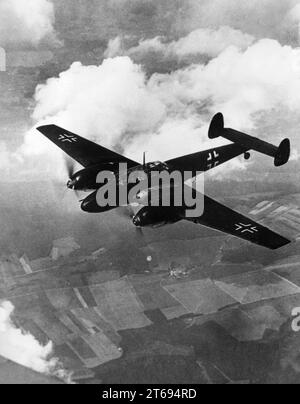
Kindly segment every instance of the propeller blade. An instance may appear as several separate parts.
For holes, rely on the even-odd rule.
[[[79,191],[77,190],[73,190],[73,198],[75,194],[75,196],[78,201],[78,202],[82,202],[83,201],[82,196],[81,196]],[[67,188],[65,188],[63,193],[62,196],[62,200],[68,196],[69,194],[70,196],[70,190]]]
[[[75,164],[73,160],[67,157],[65,159],[66,169],[68,174],[68,178],[71,178],[73,176],[75,168]]]
[[[131,207],[129,206],[125,207],[121,207],[116,210],[117,214],[122,217],[128,219],[133,219],[134,215],[134,213]]]
[[[78,190],[74,190],[75,195],[78,201],[81,202],[84,200],[79,198],[81,198],[80,194]]]
[[[120,217],[125,218],[131,220],[134,218],[135,214],[132,207],[130,205],[126,207],[120,207],[120,208],[116,210],[116,212]],[[136,234],[140,239],[145,240],[145,235],[142,227],[135,227],[136,233]]]
[[[137,235],[142,236],[140,237],[144,238],[144,233],[142,228],[140,227],[136,227],[136,229]]]

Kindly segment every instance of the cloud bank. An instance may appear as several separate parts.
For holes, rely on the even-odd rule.
[[[259,133],[258,120],[265,114],[277,114],[278,110],[285,110],[299,116],[300,90],[300,50],[285,46],[274,40],[264,39],[255,42],[245,49],[235,46],[228,47],[207,63],[193,64],[166,74],[154,74],[148,77],[142,67],[127,56],[108,59],[98,66],[84,66],[80,63],[76,63],[56,78],[49,79],[45,84],[38,86],[35,97],[36,105],[33,115],[36,124],[55,123],[107,146],[117,148],[132,158],[141,160],[142,152],[147,149],[150,159],[159,159],[164,160],[188,153],[192,153],[212,145],[207,138],[207,131],[210,119],[217,111],[223,111],[227,124],[241,130],[252,133],[262,138],[278,144],[284,135],[275,131]],[[57,153],[56,148],[34,131],[30,131],[26,136],[22,151],[23,155],[34,155],[47,154],[49,161],[49,150],[53,153]],[[220,139],[214,145],[219,145]]]
[[[227,25],[233,28],[250,34],[259,39],[267,38],[280,40],[282,43],[295,45],[299,44],[299,0],[250,0],[252,1],[244,0],[193,0],[184,3],[184,13],[179,14],[174,23],[177,30],[186,30],[189,32],[197,28],[211,28],[216,29],[223,25]]]
[[[50,0],[0,0],[0,44],[4,46],[12,44],[28,44],[36,46],[44,39],[48,37],[49,39],[53,40],[55,36],[54,29],[54,6]]]
[[[70,382],[70,375],[62,367],[58,359],[52,357],[53,346],[50,341],[46,346],[42,346],[31,334],[25,332],[14,325],[11,319],[14,309],[13,305],[7,301],[3,301],[0,305],[0,355],[5,358],[25,367],[29,368],[37,372],[56,377],[62,379],[66,382]]]
[[[34,127],[26,133],[24,143],[18,151],[12,155],[5,144],[0,144],[0,151],[8,176],[18,175],[18,179],[40,179],[46,176],[65,181],[66,173],[62,156],[59,150],[34,129],[38,125],[54,123],[106,146],[117,150],[140,162],[143,153],[146,149],[149,160],[163,160],[224,144],[218,139],[214,142],[208,141],[207,132],[211,117],[217,112],[223,111],[227,124],[276,144],[285,136],[291,137],[294,151],[300,145],[297,136],[300,114],[298,110],[300,78],[299,49],[294,46],[295,32],[299,32],[300,10],[299,1],[289,0],[267,0],[248,2],[243,0],[181,1],[178,10],[178,2],[122,0],[114,3],[116,17],[122,10],[125,16],[146,17],[155,23],[148,33],[140,32],[139,23],[131,19],[124,21],[126,33],[119,29],[120,33],[116,38],[114,33],[102,60],[96,65],[86,66],[79,62],[73,63],[69,69],[37,86],[34,98],[32,121]],[[223,166],[222,170],[246,167],[244,162],[236,161]],[[284,45],[279,39],[290,38],[291,45]],[[97,3],[93,2],[93,13],[97,10]],[[252,162],[248,162],[247,167],[251,167]]]
[[[135,24],[142,33],[140,36],[151,40],[158,32],[170,41],[185,36],[198,29],[210,29],[217,30],[222,26],[228,26],[236,30],[240,30],[260,39],[268,38],[277,40],[284,44],[289,44],[295,46],[299,44],[299,0],[181,0],[174,0],[169,2],[164,0],[108,0],[110,5],[114,12],[107,21],[107,30],[113,20],[113,26],[118,26],[118,31],[130,32],[136,35]],[[101,8],[101,13],[106,13],[107,4]],[[131,29],[125,24],[128,19]]]
[[[176,59],[180,61],[187,59],[193,56],[205,55],[212,58],[217,56],[229,46],[235,46],[239,49],[244,50],[254,42],[255,38],[238,30],[235,30],[227,26],[221,26],[218,30],[208,29],[198,29],[190,33],[186,36],[176,41],[166,42],[163,37],[157,37],[145,40],[141,40],[137,46],[130,48],[126,50],[122,38],[117,37],[109,42],[108,47],[104,56],[109,58],[126,54],[134,58],[144,56],[148,53],[158,53],[160,58],[165,59]]]

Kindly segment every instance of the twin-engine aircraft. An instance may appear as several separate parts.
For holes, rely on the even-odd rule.
[[[67,184],[68,188],[76,191],[93,191],[82,203],[81,207],[83,211],[91,213],[98,213],[110,210],[118,206],[111,206],[101,207],[97,202],[97,193],[102,184],[97,182],[98,174],[104,171],[115,173],[118,179],[119,164],[127,163],[127,176],[136,171],[143,171],[147,176],[154,172],[165,170],[171,173],[175,171],[183,172],[206,172],[242,154],[247,161],[251,156],[249,151],[254,150],[274,158],[274,163],[276,167],[282,166],[288,162],[290,157],[290,139],[284,139],[278,147],[238,131],[224,127],[224,116],[219,112],[212,120],[209,130],[209,138],[214,139],[218,137],[222,137],[234,143],[227,145],[162,162],[155,162],[140,164],[55,125],[42,126],[37,129],[73,159],[85,168],[75,173],[70,172],[70,178]],[[197,218],[186,216],[186,205],[178,206],[142,206],[132,219],[134,225],[140,228],[145,227],[156,227],[162,225],[176,223],[184,219],[237,237],[273,250],[280,248],[291,242],[287,239],[265,227],[217,202],[204,194],[204,213]]]

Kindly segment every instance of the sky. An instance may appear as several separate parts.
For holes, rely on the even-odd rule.
[[[207,132],[210,119],[219,111],[224,112],[226,124],[277,144],[285,137],[290,137],[293,147],[291,169],[298,167],[298,151],[300,144],[298,139],[300,92],[300,1],[296,0],[179,0],[28,0],[0,0],[0,44],[7,52],[7,71],[0,74],[1,95],[0,100],[0,167],[3,181],[30,181],[51,178],[62,181],[66,175],[62,154],[34,129],[40,124],[53,123],[112,148],[140,162],[145,149],[150,160],[163,160],[223,144],[220,140],[208,141]],[[251,163],[237,160],[215,171],[220,176],[249,176],[272,169],[272,161],[255,155]]]

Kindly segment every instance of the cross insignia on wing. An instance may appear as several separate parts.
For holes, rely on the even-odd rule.
[[[246,224],[240,223],[235,225],[236,227],[236,229],[234,230],[241,232],[243,234],[247,232],[253,234],[257,233],[259,230],[258,231],[257,226],[253,226],[252,224]]]
[[[76,136],[72,135],[63,134],[58,137],[59,142],[60,141],[63,142],[76,143],[78,139],[77,138]]]

